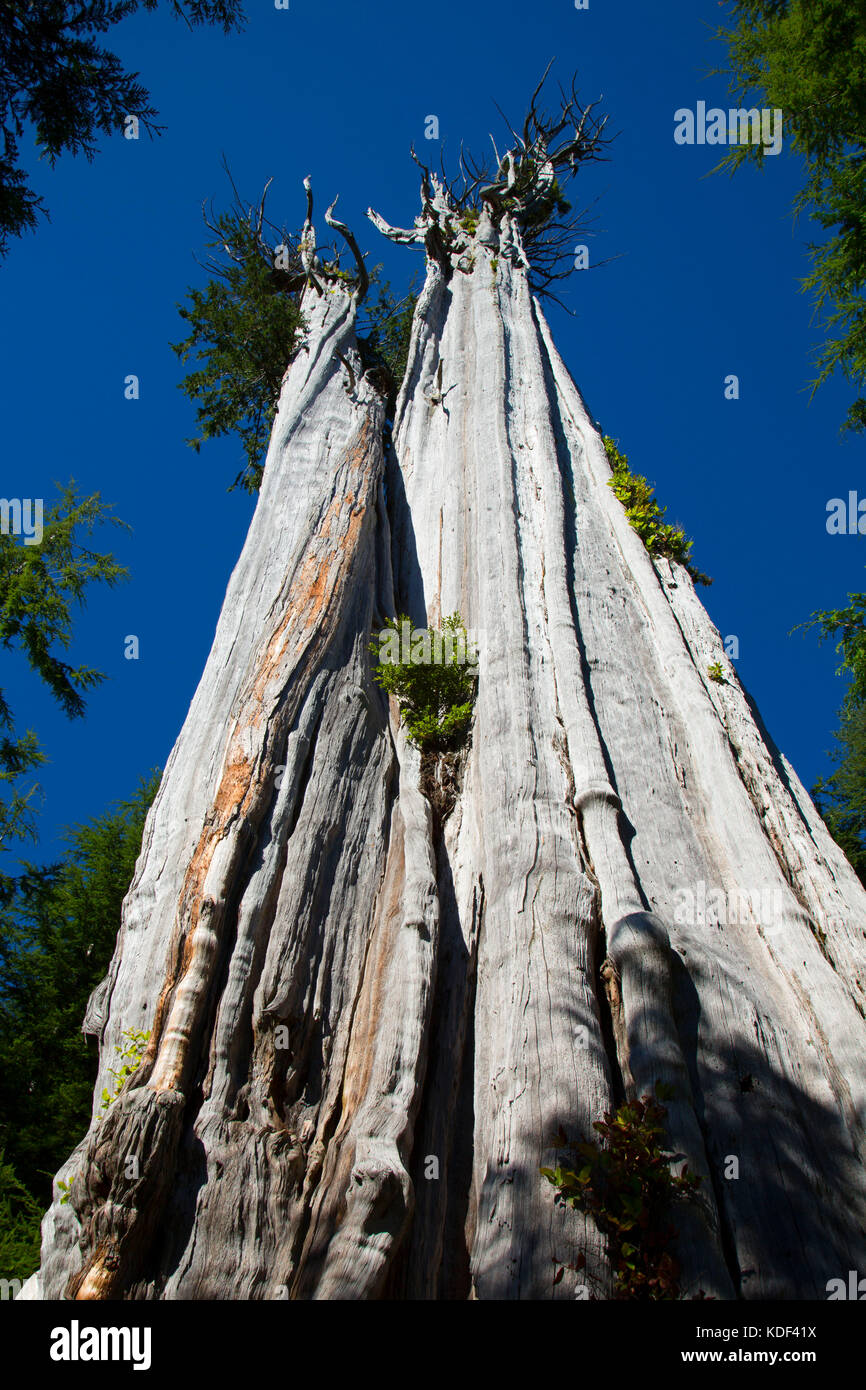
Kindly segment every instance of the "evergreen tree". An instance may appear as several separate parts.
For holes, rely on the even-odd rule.
[[[829,829],[846,854],[862,881],[866,884],[866,594],[850,594],[848,608],[817,611],[801,628],[807,630],[817,626],[821,642],[831,637],[837,637],[837,649],[842,659],[837,673],[849,677],[849,684],[839,717],[840,725],[834,736],[836,745],[830,755],[836,769],[832,774],[819,780],[812,793]]]
[[[804,181],[794,203],[795,213],[807,213],[828,234],[822,242],[810,244],[811,269],[802,286],[814,294],[816,310],[827,338],[818,355],[813,391],[839,369],[858,392],[848,411],[844,427],[854,430],[866,429],[866,91],[866,10],[860,0],[733,0],[734,26],[718,31],[729,47],[731,93],[742,103],[781,109],[787,141],[803,159]],[[837,769],[813,789],[827,824],[862,878],[866,869],[866,820],[863,801],[864,731],[866,700],[866,595],[853,595],[847,608],[817,612],[804,627],[819,626],[821,637],[837,636],[844,670],[852,680],[841,711],[833,759]],[[766,149],[760,144],[735,144],[720,165],[733,171],[749,160],[762,165]]]
[[[72,481],[43,519],[40,536],[18,536],[5,529],[0,533],[0,645],[9,651],[18,648],[70,718],[81,717],[85,708],[84,693],[105,679],[104,674],[84,665],[74,667],[57,655],[56,645],[68,650],[72,640],[72,607],[84,605],[88,586],[99,581],[113,585],[129,573],[110,554],[97,552],[82,544],[79,536],[91,534],[95,527],[107,521],[123,526],[97,494],[79,500]],[[35,834],[30,803],[36,786],[23,789],[22,778],[45,759],[33,731],[17,734],[11,709],[0,689],[0,784],[6,797],[0,796],[0,848],[6,848],[11,840]]]
[[[866,702],[845,704],[840,713],[840,726],[835,734],[836,746],[830,755],[837,769],[828,776],[819,780],[814,790],[817,805],[830,831],[843,850],[862,881],[866,885]]]
[[[43,1209],[50,1199],[51,1179],[88,1125],[96,1070],[96,1047],[80,1031],[89,996],[107,971],[119,928],[122,901],[130,885],[140,847],[145,817],[160,780],[156,770],[141,782],[133,796],[88,822],[71,827],[66,833],[67,848],[60,862],[49,867],[28,866],[16,880],[6,880],[0,904],[0,1148],[18,1181]],[[15,1226],[11,1214],[5,1214],[0,1243]]]
[[[39,1265],[41,1206],[21,1182],[0,1149],[0,1278],[8,1280],[18,1279],[23,1282]]]
[[[253,493],[260,487],[264,458],[284,372],[298,346],[303,329],[296,283],[300,265],[295,241],[284,227],[279,229],[264,219],[266,188],[258,207],[244,204],[235,190],[234,202],[225,212],[204,214],[211,237],[206,244],[209,254],[201,264],[212,276],[202,289],[188,288],[189,307],[178,305],[179,316],[191,327],[187,339],[170,346],[184,364],[192,357],[203,365],[185,377],[179,386],[197,405],[196,417],[201,434],[187,442],[197,451],[205,440],[234,433],[240,438],[246,462],[232,484]]]
[[[786,139],[804,161],[804,183],[794,202],[796,213],[807,212],[829,235],[823,242],[809,246],[813,266],[802,287],[815,293],[816,311],[828,336],[817,358],[818,373],[812,385],[813,391],[839,369],[859,393],[848,412],[844,426],[857,431],[866,428],[866,136],[866,10],[861,0],[733,0],[734,28],[722,28],[717,35],[728,43],[730,67],[726,69],[732,94],[746,106],[760,105],[783,110]],[[760,143],[734,145],[720,165],[733,171],[749,160],[762,165],[766,148]]]
[[[98,43],[98,37],[140,8],[155,10],[160,0],[25,0],[3,0],[0,13],[0,258],[7,253],[10,238],[35,229],[39,213],[47,213],[42,199],[28,185],[26,173],[19,167],[19,142],[28,126],[33,129],[37,149],[53,164],[62,152],[83,153],[89,161],[96,152],[97,135],[109,135],[123,128],[127,116],[134,115],[151,136],[161,130],[153,122],[157,113],[136,73],[126,72],[119,58]],[[225,32],[242,27],[243,15],[241,0],[167,0],[170,10],[189,25],[218,24]]]
[[[234,202],[223,213],[205,212],[205,223],[211,235],[206,244],[209,255],[200,263],[212,276],[203,288],[188,288],[189,306],[177,305],[181,318],[191,327],[188,337],[171,347],[182,362],[196,361],[202,364],[183,379],[179,387],[195,403],[199,435],[187,442],[197,451],[207,439],[234,434],[240,439],[246,461],[231,486],[257,493],[261,483],[265,456],[285,372],[303,340],[305,326],[300,310],[300,296],[307,277],[303,263],[301,238],[264,217],[270,179],[258,204],[245,204],[232,183]],[[380,371],[391,415],[406,363],[415,298],[412,285],[404,298],[397,300],[386,281],[367,309],[358,339],[363,369]],[[333,281],[348,279],[348,272],[340,271],[339,256],[333,249],[316,269],[316,276]]]

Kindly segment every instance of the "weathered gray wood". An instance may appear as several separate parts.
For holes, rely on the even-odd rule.
[[[109,976],[88,1014],[102,1041],[98,1099],[124,1028],[152,1030],[146,1059],[106,1116],[100,1116],[57,1177],[73,1184],[70,1203],[55,1202],[43,1225],[43,1269],[26,1296],[97,1298],[567,1298],[612,1290],[605,1242],[591,1222],[557,1205],[539,1173],[558,1125],[584,1134],[622,1092],[640,1096],[662,1079],[676,1089],[668,1108],[672,1144],[703,1179],[700,1200],[678,1217],[684,1295],[821,1298],[828,1280],[863,1266],[866,1222],[864,954],[866,895],[790,767],[768,739],[683,568],[649,556],[612,492],[603,444],[528,288],[526,259],[510,216],[489,205],[473,234],[433,180],[414,229],[381,231],[429,250],[389,460],[382,453],[383,402],[362,374],[353,339],[357,290],[319,277],[308,219],[307,346],[287,371],[254,521],[227,593],[210,657],[152,809]],[[480,641],[480,679],[470,744],[459,761],[459,795],[439,834],[421,791],[420,759],[370,675],[369,634],[395,607],[423,626],[457,610]],[[552,1284],[555,1268],[581,1256],[587,1269]],[[752,894],[743,910],[720,912],[721,894]],[[706,675],[716,659],[728,670],[723,686]],[[711,911],[684,911],[704,893]]]

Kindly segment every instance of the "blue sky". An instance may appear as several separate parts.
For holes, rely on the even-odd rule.
[[[724,79],[707,75],[725,56],[711,32],[726,14],[716,0],[594,0],[581,12],[568,0],[483,5],[461,0],[416,7],[403,1],[295,0],[282,12],[269,0],[246,0],[248,25],[240,36],[185,28],[166,13],[138,14],[113,30],[105,41],[147,85],[166,132],[156,140],[105,139],[94,162],[64,157],[52,171],[23,145],[34,185],[48,201],[52,221],[14,245],[0,277],[2,301],[3,496],[52,496],[54,480],[101,493],[133,530],[99,536],[131,570],[131,580],[112,591],[94,590],[77,622],[73,658],[100,668],[111,678],[89,698],[86,719],[69,723],[17,657],[3,656],[2,685],[22,727],[35,728],[51,761],[43,771],[38,859],[56,856],[60,827],[98,814],[168,756],[206,659],[229,574],[243,543],[254,500],[226,489],[243,462],[233,441],[214,442],[196,455],[183,441],[195,431],[193,407],[176,387],[184,371],[167,345],[185,334],[175,306],[204,275],[192,258],[203,244],[202,200],[228,201],[223,152],[243,195],[252,200],[273,175],[269,209],[275,220],[299,226],[304,213],[302,178],[311,173],[319,212],[339,192],[339,212],[397,287],[421,266],[417,253],[385,243],[363,216],[369,203],[391,221],[408,225],[417,210],[417,177],[408,146],[438,160],[439,144],[424,140],[425,117],[437,114],[447,159],[461,144],[481,151],[501,129],[494,98],[515,122],[550,57],[564,82],[575,69],[584,98],[602,97],[616,138],[608,162],[584,169],[572,192],[585,203],[599,198],[591,257],[619,260],[573,277],[565,296],[576,317],[548,308],[557,343],[592,412],[695,540],[693,560],[716,580],[703,598],[720,631],[740,638],[738,670],[776,740],[809,786],[823,770],[842,690],[833,649],[789,630],[818,607],[837,606],[864,584],[864,538],[826,534],[826,501],[865,486],[863,440],[838,434],[851,391],[838,380],[809,402],[812,350],[821,338],[808,297],[798,291],[812,229],[789,215],[800,167],[787,150],[758,170],[707,177],[723,150],[674,144],[675,109],[728,103]],[[124,377],[140,377],[140,400],[124,400]],[[123,659],[126,635],[139,636],[140,660]],[[725,400],[724,379],[739,376],[740,400]]]

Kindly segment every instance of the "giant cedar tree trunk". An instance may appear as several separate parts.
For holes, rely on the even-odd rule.
[[[210,657],[151,811],[113,962],[88,1016],[102,1043],[92,1127],[58,1177],[72,1183],[70,1202],[55,1201],[44,1223],[42,1270],[29,1295],[79,1298],[574,1298],[577,1282],[609,1295],[614,1285],[604,1239],[590,1220],[557,1205],[539,1173],[558,1125],[582,1133],[619,1100],[670,1083],[669,1141],[703,1179],[698,1199],[677,1209],[682,1296],[823,1298],[827,1280],[864,1264],[865,893],[733,673],[719,685],[706,672],[724,649],[682,566],[649,555],[613,493],[603,443],[555,347],[529,281],[519,230],[507,211],[462,228],[436,181],[412,233],[379,226],[400,241],[425,240],[428,256],[390,453],[383,451],[383,400],[361,371],[354,340],[355,292],[344,282],[306,289],[307,343],[286,374],[256,513],[224,603]],[[480,639],[480,679],[472,729],[447,799],[370,675],[369,636],[395,610],[426,626],[457,610]],[[151,1030],[143,1065],[104,1115],[98,1100],[124,1029]],[[682,912],[686,893],[745,893],[773,913]],[[583,1254],[587,1272],[552,1275]]]

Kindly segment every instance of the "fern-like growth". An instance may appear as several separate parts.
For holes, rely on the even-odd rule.
[[[667,509],[660,506],[654,495],[654,488],[645,477],[632,473],[626,456],[620,452],[612,438],[605,436],[603,440],[608,459],[613,470],[613,475],[608,484],[625,507],[627,519],[643,541],[650,554],[662,555],[683,565],[695,582],[707,585],[712,584],[712,579],[697,569],[692,563],[690,558],[693,542],[681,527],[664,522]]]

